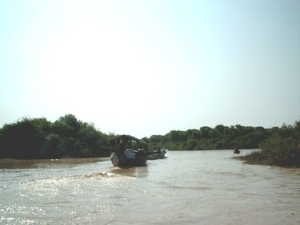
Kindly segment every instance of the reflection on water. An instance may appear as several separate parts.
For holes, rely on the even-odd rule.
[[[249,165],[231,158],[235,155],[229,151],[196,151],[186,152],[182,151],[168,152],[168,158],[161,160],[152,160],[147,162],[147,166],[141,167],[123,168],[113,167],[109,158],[87,159],[33,160],[26,160],[0,161],[0,224],[171,224],[289,224],[300,224],[300,170],[256,165]],[[246,154],[246,150],[242,150],[241,154]]]

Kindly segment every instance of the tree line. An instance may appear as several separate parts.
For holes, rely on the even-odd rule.
[[[53,123],[44,118],[36,118],[32,119],[28,118],[24,118],[12,124],[5,124],[0,130],[0,158],[38,159],[43,158],[83,157],[96,157],[107,156],[109,155],[109,151],[107,147],[107,143],[111,135],[105,134],[97,130],[92,123],[88,123],[80,121],[73,114],[69,114],[61,117]]]
[[[238,125],[232,126],[217,125],[217,126],[213,128],[206,126],[202,127],[199,129],[190,129],[186,131],[173,130],[165,135],[153,135],[149,138],[144,138],[145,141],[149,143],[150,148],[154,149],[165,148],[172,150],[202,150],[225,149],[233,149],[236,147],[242,149],[260,149],[260,151],[254,151],[250,154],[240,158],[251,163],[285,166],[300,166],[300,121],[296,121],[294,125],[289,125],[283,124],[282,127],[274,127],[266,129],[262,127],[255,127]]]
[[[80,121],[71,113],[61,117],[53,123],[44,118],[24,118],[12,124],[5,124],[0,130],[0,158],[32,159],[49,158],[78,157],[106,157],[110,155],[108,141],[118,135],[113,133],[105,134],[95,128],[93,124]],[[154,135],[153,136],[141,138],[149,144],[149,151],[164,148],[171,150],[202,150],[225,149],[232,149],[236,147],[242,149],[263,149],[260,153],[254,153],[251,157],[257,161],[264,161],[279,165],[291,164],[292,165],[300,164],[300,147],[296,148],[300,143],[300,122],[296,121],[294,125],[289,125],[283,124],[282,127],[274,127],[266,129],[260,126],[256,127],[238,125],[230,126],[218,125],[213,128],[208,126],[204,126],[197,129],[189,129],[185,131],[173,130],[164,135]]]
[[[252,149],[259,148],[259,144],[270,137],[274,134],[282,131],[279,127],[275,127],[268,129],[266,129],[260,126],[258,127],[244,126],[237,124],[239,125],[231,126],[218,125],[213,128],[206,126],[201,127],[198,129],[190,129],[185,131],[173,130],[168,133],[164,135],[153,135],[149,138],[144,138],[144,140],[150,144],[151,148],[156,148],[165,147],[171,150],[202,150],[225,149],[232,149],[236,147],[244,149]]]

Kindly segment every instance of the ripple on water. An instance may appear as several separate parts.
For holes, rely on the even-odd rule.
[[[168,152],[168,158],[164,160],[150,161],[146,167],[124,169],[113,167],[109,161],[91,161],[80,164],[81,160],[62,160],[62,162],[50,162],[46,165],[36,164],[34,168],[12,169],[1,174],[0,181],[0,224],[128,224],[258,224],[276,224],[299,224],[300,218],[299,199],[300,189],[299,170],[289,170],[245,164],[230,158],[232,151],[198,151],[193,152]]]

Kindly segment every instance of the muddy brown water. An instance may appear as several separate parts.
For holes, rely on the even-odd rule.
[[[148,161],[146,167],[136,167],[124,169],[113,167],[109,158],[46,160],[26,160],[0,161],[0,224],[211,224],[279,224],[300,224],[300,170],[256,165],[249,165],[235,159],[231,149],[221,151],[168,151],[165,159]],[[255,150],[242,150],[241,154],[245,154]]]

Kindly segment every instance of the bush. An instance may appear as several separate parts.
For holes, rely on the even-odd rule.
[[[297,144],[298,146],[297,140],[290,137],[282,137],[278,135],[275,135],[263,142],[260,146],[262,150],[261,154],[271,161],[272,164],[280,166],[300,166],[300,158],[299,149],[297,149]]]

